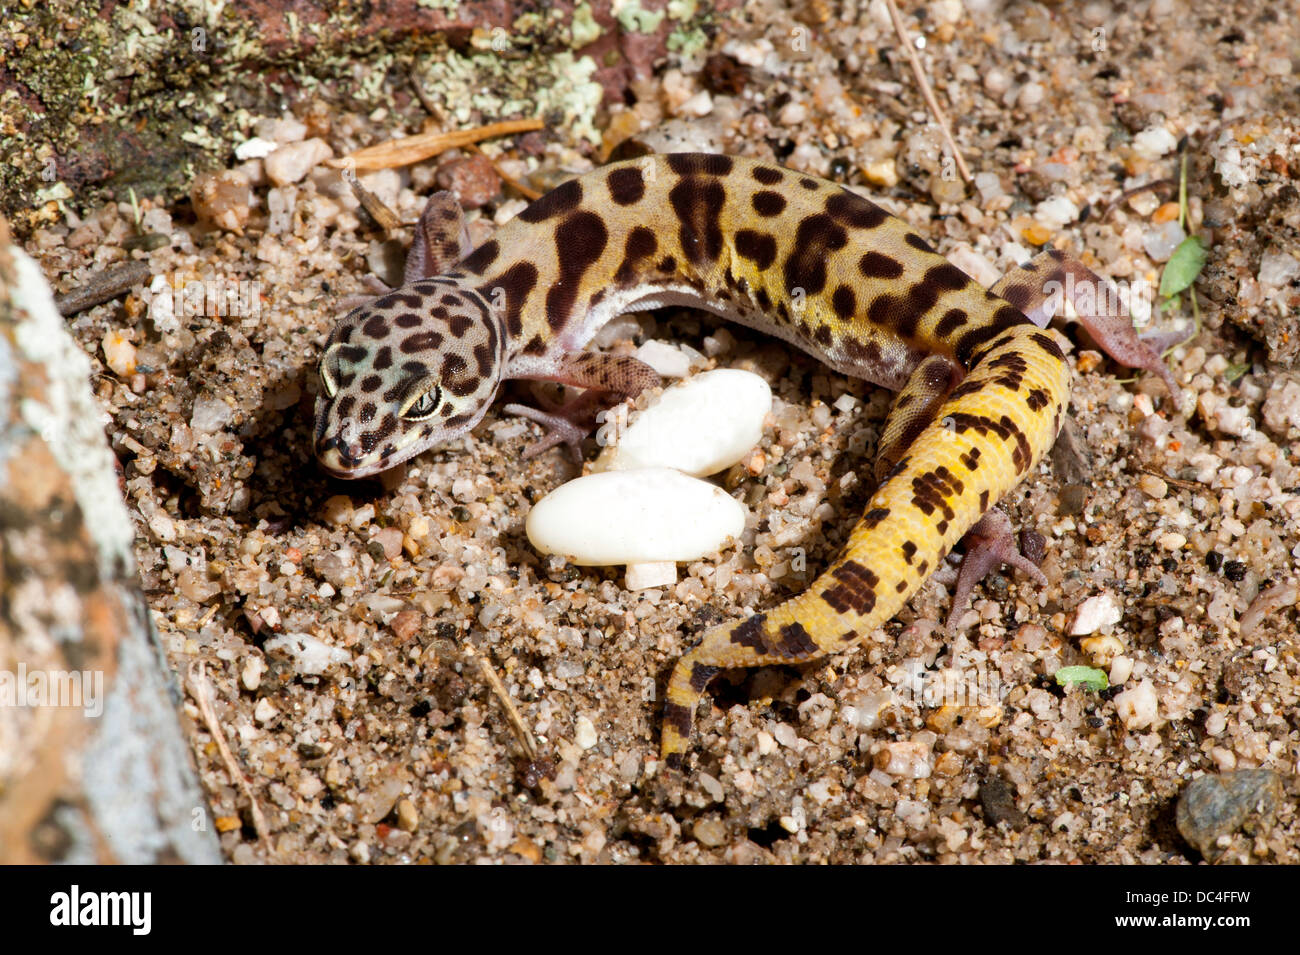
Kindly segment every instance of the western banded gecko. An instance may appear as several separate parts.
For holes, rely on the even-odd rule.
[[[851,647],[897,612],[964,535],[970,535],[953,607],[962,606],[975,582],[1000,561],[1043,576],[1010,542],[1010,522],[992,506],[1031,470],[1055,440],[1069,396],[1071,369],[1047,322],[1070,288],[1081,320],[1106,351],[1122,364],[1156,372],[1178,393],[1157,352],[1138,338],[1126,316],[1088,313],[1104,283],[1078,261],[1048,250],[986,290],[932,249],[916,231],[867,200],[831,182],[759,161],[708,154],[669,154],[611,164],[565,183],[531,204],[471,253],[459,208],[447,193],[433,196],[421,219],[402,286],[347,314],[332,332],[321,360],[314,447],[322,465],[336,476],[357,477],[381,471],[476,427],[507,378],[550,380],[589,389],[571,405],[548,412],[507,406],[546,425],[551,434],[529,453],[582,440],[599,400],[632,396],[660,379],[638,360],[582,351],[602,324],[620,313],[672,305],[695,306],[782,339],[838,371],[899,391],[886,423],[875,469],[880,483],[841,556],[799,596],[744,620],[713,627],[676,663],[667,688],[661,751],[669,767],[681,767],[698,701],[720,669],[807,661]]]

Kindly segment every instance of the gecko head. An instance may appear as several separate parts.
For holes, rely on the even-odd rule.
[[[321,390],[316,402],[314,442],[318,462],[336,477],[357,478],[383,471],[439,444],[468,432],[480,421],[495,396],[501,377],[502,336],[492,311],[479,293],[451,276],[420,280],[392,291],[348,314],[333,330],[318,364]]]

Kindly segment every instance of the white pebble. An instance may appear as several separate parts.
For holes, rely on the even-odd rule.
[[[325,141],[319,138],[286,144],[273,152],[264,161],[264,169],[269,180],[276,186],[282,186],[297,182],[304,178],[311,169],[333,156],[333,151]]]
[[[621,471],[648,467],[673,468],[698,476],[716,473],[741,460],[758,442],[772,401],[770,388],[760,376],[740,370],[721,369],[703,373],[666,390],[656,403],[641,413],[613,445],[607,448],[593,464],[594,471]]]
[[[1171,220],[1154,227],[1142,235],[1142,246],[1149,257],[1158,262],[1163,262],[1169,259],[1177,247],[1186,237],[1186,233],[1176,220]]]
[[[650,340],[641,345],[635,354],[636,358],[648,365],[663,377],[681,378],[688,374],[690,361],[688,356],[676,347],[658,340]]]
[[[135,373],[137,365],[136,348],[122,330],[110,329],[103,337],[102,346],[106,362],[110,369],[117,375],[124,378],[129,377]]]
[[[589,750],[598,743],[598,735],[591,720],[586,715],[577,717],[575,725],[574,743],[583,750]]]
[[[1132,658],[1120,654],[1112,660],[1108,679],[1111,686],[1120,686],[1127,682],[1134,669],[1134,662]]]
[[[279,144],[283,144],[300,141],[306,137],[307,127],[303,122],[290,115],[281,117],[268,117],[260,120],[256,123],[255,130],[257,137]]]
[[[266,640],[263,648],[266,653],[282,652],[290,658],[297,672],[308,675],[320,675],[333,664],[343,665],[351,662],[351,656],[343,649],[331,646],[307,633],[289,633]]]
[[[633,591],[669,586],[675,583],[677,579],[677,571],[676,564],[671,561],[631,564],[626,567],[626,590]]]
[[[930,747],[923,742],[911,741],[885,743],[875,754],[874,759],[875,767],[891,776],[914,779],[928,778],[931,774]]]
[[[236,158],[242,161],[265,158],[271,154],[277,147],[277,143],[271,140],[255,136],[236,146],[234,151]]]
[[[728,538],[738,538],[745,524],[746,508],[718,487],[669,468],[646,468],[591,474],[565,484],[538,502],[527,517],[526,530],[531,543],[542,553],[565,555],[580,565],[611,565],[694,560],[717,551]]]
[[[254,717],[257,722],[262,723],[268,722],[276,716],[277,712],[274,706],[267,697],[263,697],[257,704],[254,711]]]
[[[1135,135],[1132,142],[1133,150],[1137,156],[1150,160],[1155,160],[1174,150],[1177,146],[1177,140],[1174,135],[1162,126],[1151,126]]]
[[[1087,599],[1077,609],[1075,619],[1071,627],[1070,635],[1075,636],[1086,635],[1094,633],[1103,627],[1115,624],[1122,618],[1122,607],[1114,594],[1107,592]]]
[[[1281,288],[1287,285],[1300,274],[1300,262],[1293,256],[1285,252],[1277,251],[1272,251],[1262,254],[1258,279],[1260,285],[1271,288]]]
[[[1115,696],[1114,701],[1118,715],[1126,728],[1132,730],[1150,727],[1157,720],[1158,704],[1155,688],[1150,679],[1143,679],[1137,686],[1121,692]]]
[[[1074,223],[1079,214],[1079,207],[1069,199],[1063,196],[1057,196],[1039,203],[1035,210],[1034,217],[1038,222],[1053,231],[1059,230],[1068,224]]]
[[[190,426],[194,431],[203,434],[211,434],[221,430],[233,419],[234,412],[230,405],[219,398],[208,396],[199,396],[194,402]]]

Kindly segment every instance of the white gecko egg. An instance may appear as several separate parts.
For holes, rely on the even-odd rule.
[[[666,389],[657,401],[638,416],[620,435],[613,426],[603,430],[616,438],[592,464],[595,472],[620,471],[651,467],[670,467],[698,477],[716,473],[740,461],[759,441],[772,401],[771,390],[763,378],[746,370],[720,369],[706,372]]]
[[[693,560],[718,551],[728,538],[739,538],[747,519],[744,506],[714,485],[669,468],[646,468],[590,474],[562,485],[534,505],[527,518],[526,529],[531,544],[542,553],[564,555],[578,565],[614,565]]]

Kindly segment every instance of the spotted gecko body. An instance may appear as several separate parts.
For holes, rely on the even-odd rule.
[[[458,208],[430,203],[408,267],[407,284],[350,313],[335,329],[323,354],[316,429],[317,457],[330,472],[351,478],[380,471],[475,427],[507,378],[556,380],[592,389],[587,394],[627,396],[659,381],[637,360],[582,351],[601,326],[619,313],[677,304],[699,307],[784,340],[838,371],[900,391],[886,424],[877,465],[878,487],[841,556],[801,595],[743,621],[714,627],[677,663],[668,685],[661,750],[671,766],[681,765],[697,703],[719,669],[805,661],[850,647],[897,612],[960,539],[1041,460],[1058,433],[1069,395],[1070,368],[1053,334],[1044,329],[1065,274],[1096,280],[1080,264],[1058,253],[1045,253],[986,290],[933,250],[915,231],[874,204],[830,182],[765,163],[720,155],[670,154],[609,165],[562,185],[529,206],[464,259]],[[1124,363],[1168,374],[1125,321],[1082,316],[1112,355]],[[563,432],[563,416],[531,415]]]

